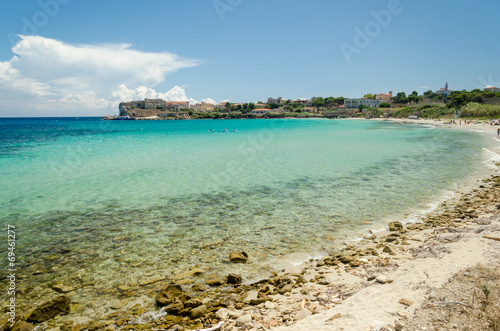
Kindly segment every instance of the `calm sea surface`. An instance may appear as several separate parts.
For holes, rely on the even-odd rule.
[[[17,228],[17,266],[22,272],[19,286],[30,287],[22,296],[29,297],[34,290],[43,291],[51,284],[59,282],[70,283],[89,281],[98,287],[111,288],[120,284],[132,285],[146,278],[160,277],[198,265],[221,275],[231,272],[242,273],[245,280],[250,281],[266,275],[275,268],[317,257],[368,230],[379,229],[390,220],[403,220],[405,214],[418,214],[445,198],[472,175],[476,175],[486,167],[489,140],[477,133],[423,126],[360,120],[225,120],[157,121],[104,121],[93,118],[48,118],[44,119],[0,119],[0,217],[4,229],[9,223]],[[245,250],[251,256],[248,265],[224,264],[230,252]],[[106,292],[85,295],[94,299]],[[71,293],[77,298],[84,289]]]

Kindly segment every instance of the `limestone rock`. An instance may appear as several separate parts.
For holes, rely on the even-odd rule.
[[[393,249],[389,246],[385,246],[383,249],[383,252],[386,253],[391,254],[389,255],[394,255],[396,254]]]
[[[302,308],[296,313],[295,317],[294,317],[296,321],[302,320],[303,319],[311,315],[312,315],[311,311],[306,308]]]
[[[33,331],[35,328],[36,327],[32,324],[24,321],[18,321],[11,330],[12,331]]]
[[[51,288],[57,292],[62,293],[67,293],[76,290],[76,288],[70,285],[68,285],[63,283],[59,283],[51,286]]]
[[[192,285],[191,289],[194,291],[200,292],[201,291],[205,291],[206,288],[205,285],[201,284],[197,284],[199,283]]]
[[[161,306],[164,306],[170,304],[175,300],[173,299],[180,297],[183,293],[182,287],[180,285],[170,284],[162,291],[157,295],[156,300],[157,304]]]
[[[195,319],[203,317],[207,312],[208,310],[206,306],[205,305],[201,305],[201,306],[195,308],[190,311],[190,315],[191,319]]]
[[[181,273],[179,274],[174,277],[174,280],[178,280],[195,276],[203,274],[206,271],[200,268],[195,268],[191,270],[183,273]]]
[[[236,274],[232,273],[227,276],[226,281],[227,284],[240,285],[242,280],[242,278],[240,274]]]
[[[27,319],[28,322],[34,322],[38,323],[46,321],[51,319],[58,315],[70,312],[70,299],[64,295],[59,297],[47,302],[36,308],[30,313]]]
[[[338,258],[342,263],[347,264],[353,261],[354,259],[354,257],[350,255],[345,254],[341,254]]]
[[[207,285],[212,286],[220,286],[224,284],[224,281],[222,279],[218,278],[213,278],[215,279],[210,279],[205,282]]]
[[[391,222],[388,224],[389,230],[389,231],[394,232],[403,230],[403,226],[401,222]]]
[[[390,279],[387,277],[383,275],[380,275],[376,277],[376,281],[381,284],[392,283],[393,281],[394,280]]]
[[[245,326],[247,323],[251,323],[252,322],[252,318],[251,315],[244,315],[236,319],[236,326],[241,327]]]
[[[231,263],[246,263],[248,259],[248,255],[246,252],[242,251],[243,252],[231,252],[229,258]]]
[[[220,319],[221,320],[226,320],[228,318],[229,314],[229,310],[226,308],[220,308],[215,314],[216,318]]]
[[[184,304],[181,302],[176,302],[165,307],[165,311],[168,313],[175,315],[179,314],[184,308]]]
[[[403,298],[399,300],[398,303],[405,305],[407,307],[411,306],[414,302],[414,301],[409,299]]]
[[[202,301],[201,300],[197,298],[194,298],[189,300],[184,303],[185,307],[192,308],[194,308],[202,305]]]

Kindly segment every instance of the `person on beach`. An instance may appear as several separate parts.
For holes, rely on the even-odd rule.
[[[497,130],[497,137],[499,137],[500,135],[500,128],[498,129]]]

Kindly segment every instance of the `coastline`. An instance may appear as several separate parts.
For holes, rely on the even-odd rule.
[[[491,250],[497,242],[481,237],[486,234],[499,237],[492,226],[499,226],[495,198],[498,194],[496,184],[500,182],[500,178],[495,178],[476,185],[469,192],[445,202],[422,218],[420,222],[407,225],[392,224],[392,231],[382,231],[348,244],[344,249],[334,252],[320,260],[311,260],[301,265],[289,267],[265,280],[249,285],[212,288],[203,293],[195,294],[189,286],[184,286],[183,282],[196,276],[196,269],[168,280],[144,280],[143,288],[150,286],[149,297],[154,299],[160,287],[164,288],[172,281],[186,288],[192,296],[202,301],[207,309],[207,314],[190,322],[185,317],[179,318],[173,314],[166,316],[159,312],[146,311],[136,302],[126,302],[114,315],[98,317],[96,321],[79,323],[74,316],[75,325],[59,320],[49,321],[49,330],[91,330],[162,329],[175,329],[175,324],[183,327],[178,329],[193,330],[220,324],[220,330],[267,329],[274,327],[278,330],[372,330],[384,323],[388,328],[404,316],[410,317],[414,310],[425,299],[427,288],[438,288],[457,271],[495,255]],[[471,205],[467,202],[481,200],[480,212],[469,212]],[[232,303],[217,306],[216,301],[236,295]],[[415,302],[406,309],[398,302],[402,297]],[[435,121],[411,120],[419,124],[446,125]],[[489,127],[487,134],[496,134],[496,127]],[[464,235],[456,240],[457,228]],[[476,126],[464,126],[459,129],[475,129]],[[409,290],[417,284],[423,288]],[[487,126],[476,125],[482,130]],[[475,232],[486,227],[480,234]],[[383,284],[384,280],[393,280]]]

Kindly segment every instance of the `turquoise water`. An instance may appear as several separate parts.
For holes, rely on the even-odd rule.
[[[18,262],[25,275],[23,282],[40,284],[58,283],[92,282],[103,288],[111,288],[120,284],[134,285],[142,279],[165,276],[198,265],[220,275],[240,271],[247,281],[262,277],[275,268],[324,254],[344,241],[370,229],[379,229],[388,221],[426,210],[484,168],[488,139],[476,133],[432,127],[361,120],[217,120],[177,121],[102,121],[98,119],[0,119],[0,216],[2,223],[17,226]],[[249,264],[236,266],[224,263],[230,252],[244,250],[250,255]],[[85,297],[95,299],[105,295],[96,293]],[[77,297],[83,293],[71,292]]]

